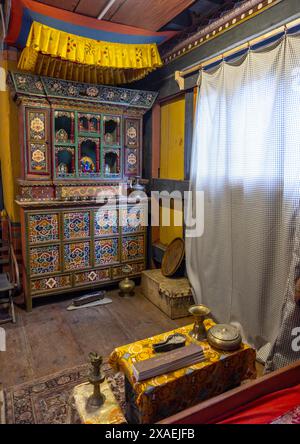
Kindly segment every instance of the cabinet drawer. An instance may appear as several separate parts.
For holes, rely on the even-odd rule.
[[[102,270],[93,270],[85,272],[77,273],[74,276],[74,283],[75,287],[93,283],[108,281],[110,280],[110,269],[104,269]]]
[[[112,269],[112,279],[117,279],[122,278],[128,276],[126,272],[125,274],[123,271],[124,265],[116,267],[114,267]],[[139,274],[143,271],[145,270],[145,266],[144,262],[140,262],[138,263],[131,263],[130,265],[132,268],[132,273],[130,273],[131,276]]]
[[[43,293],[60,290],[61,289],[67,289],[72,287],[72,276],[70,275],[64,275],[62,276],[54,276],[50,277],[31,280],[31,292],[32,294]]]

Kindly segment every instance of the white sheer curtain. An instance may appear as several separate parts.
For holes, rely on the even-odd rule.
[[[208,305],[219,322],[230,322],[240,327],[244,338],[258,349],[261,359],[265,360],[274,346],[285,323],[287,306],[296,313],[295,323],[300,310],[293,302],[293,285],[296,260],[293,248],[296,243],[296,222],[300,223],[298,212],[300,190],[300,37],[286,35],[281,41],[262,51],[256,52],[251,50],[241,59],[232,63],[223,62],[213,71],[202,72],[195,122],[191,169],[191,188],[205,193],[204,233],[202,237],[186,240],[187,273],[195,292],[197,301]],[[299,359],[299,354],[288,359]]]

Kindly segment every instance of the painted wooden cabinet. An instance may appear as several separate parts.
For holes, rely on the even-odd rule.
[[[123,276],[121,269],[123,264],[128,263],[133,264],[132,275],[138,275],[145,267],[145,241],[146,227],[141,223],[146,206],[130,205],[124,207],[119,205],[117,209],[108,207],[103,208],[95,207],[87,209],[75,207],[71,208],[60,208],[56,210],[38,210],[24,209],[26,241],[24,256],[28,262],[26,267],[29,271],[30,292],[32,296],[42,294],[62,292],[69,288],[90,287],[115,280]],[[131,222],[127,227],[119,225],[119,211],[124,219],[131,218]],[[131,223],[135,217],[136,223]]]
[[[23,284],[28,310],[32,307],[32,298],[78,290],[91,289],[115,282],[124,277],[124,264],[130,264],[132,276],[138,276],[146,267],[146,220],[148,213],[147,203],[127,203],[127,196],[131,189],[133,178],[141,176],[142,149],[142,115],[153,106],[157,93],[75,83],[15,72],[10,74],[9,82],[19,107],[19,130],[23,137],[21,147],[22,168],[17,199],[21,209],[21,216],[23,255]],[[105,203],[107,198],[116,200],[116,205]]]

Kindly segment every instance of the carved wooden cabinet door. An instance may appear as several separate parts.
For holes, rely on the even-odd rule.
[[[125,176],[140,176],[141,147],[141,119],[135,118],[125,117],[125,138],[125,157],[124,168]]]
[[[49,151],[50,151],[49,112],[48,108],[43,108],[25,107],[25,120],[26,124],[25,131],[25,169],[25,176],[28,180],[32,177],[36,178],[47,179],[51,177],[51,157]]]

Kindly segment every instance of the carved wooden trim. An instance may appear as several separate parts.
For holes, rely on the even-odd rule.
[[[236,7],[218,19],[201,29],[191,37],[179,43],[169,51],[162,55],[162,57],[164,64],[168,64],[174,60],[185,55],[192,50],[213,39],[233,28],[250,19],[282,1],[283,0],[247,0],[246,2]],[[181,77],[179,74],[178,79],[182,84]]]

